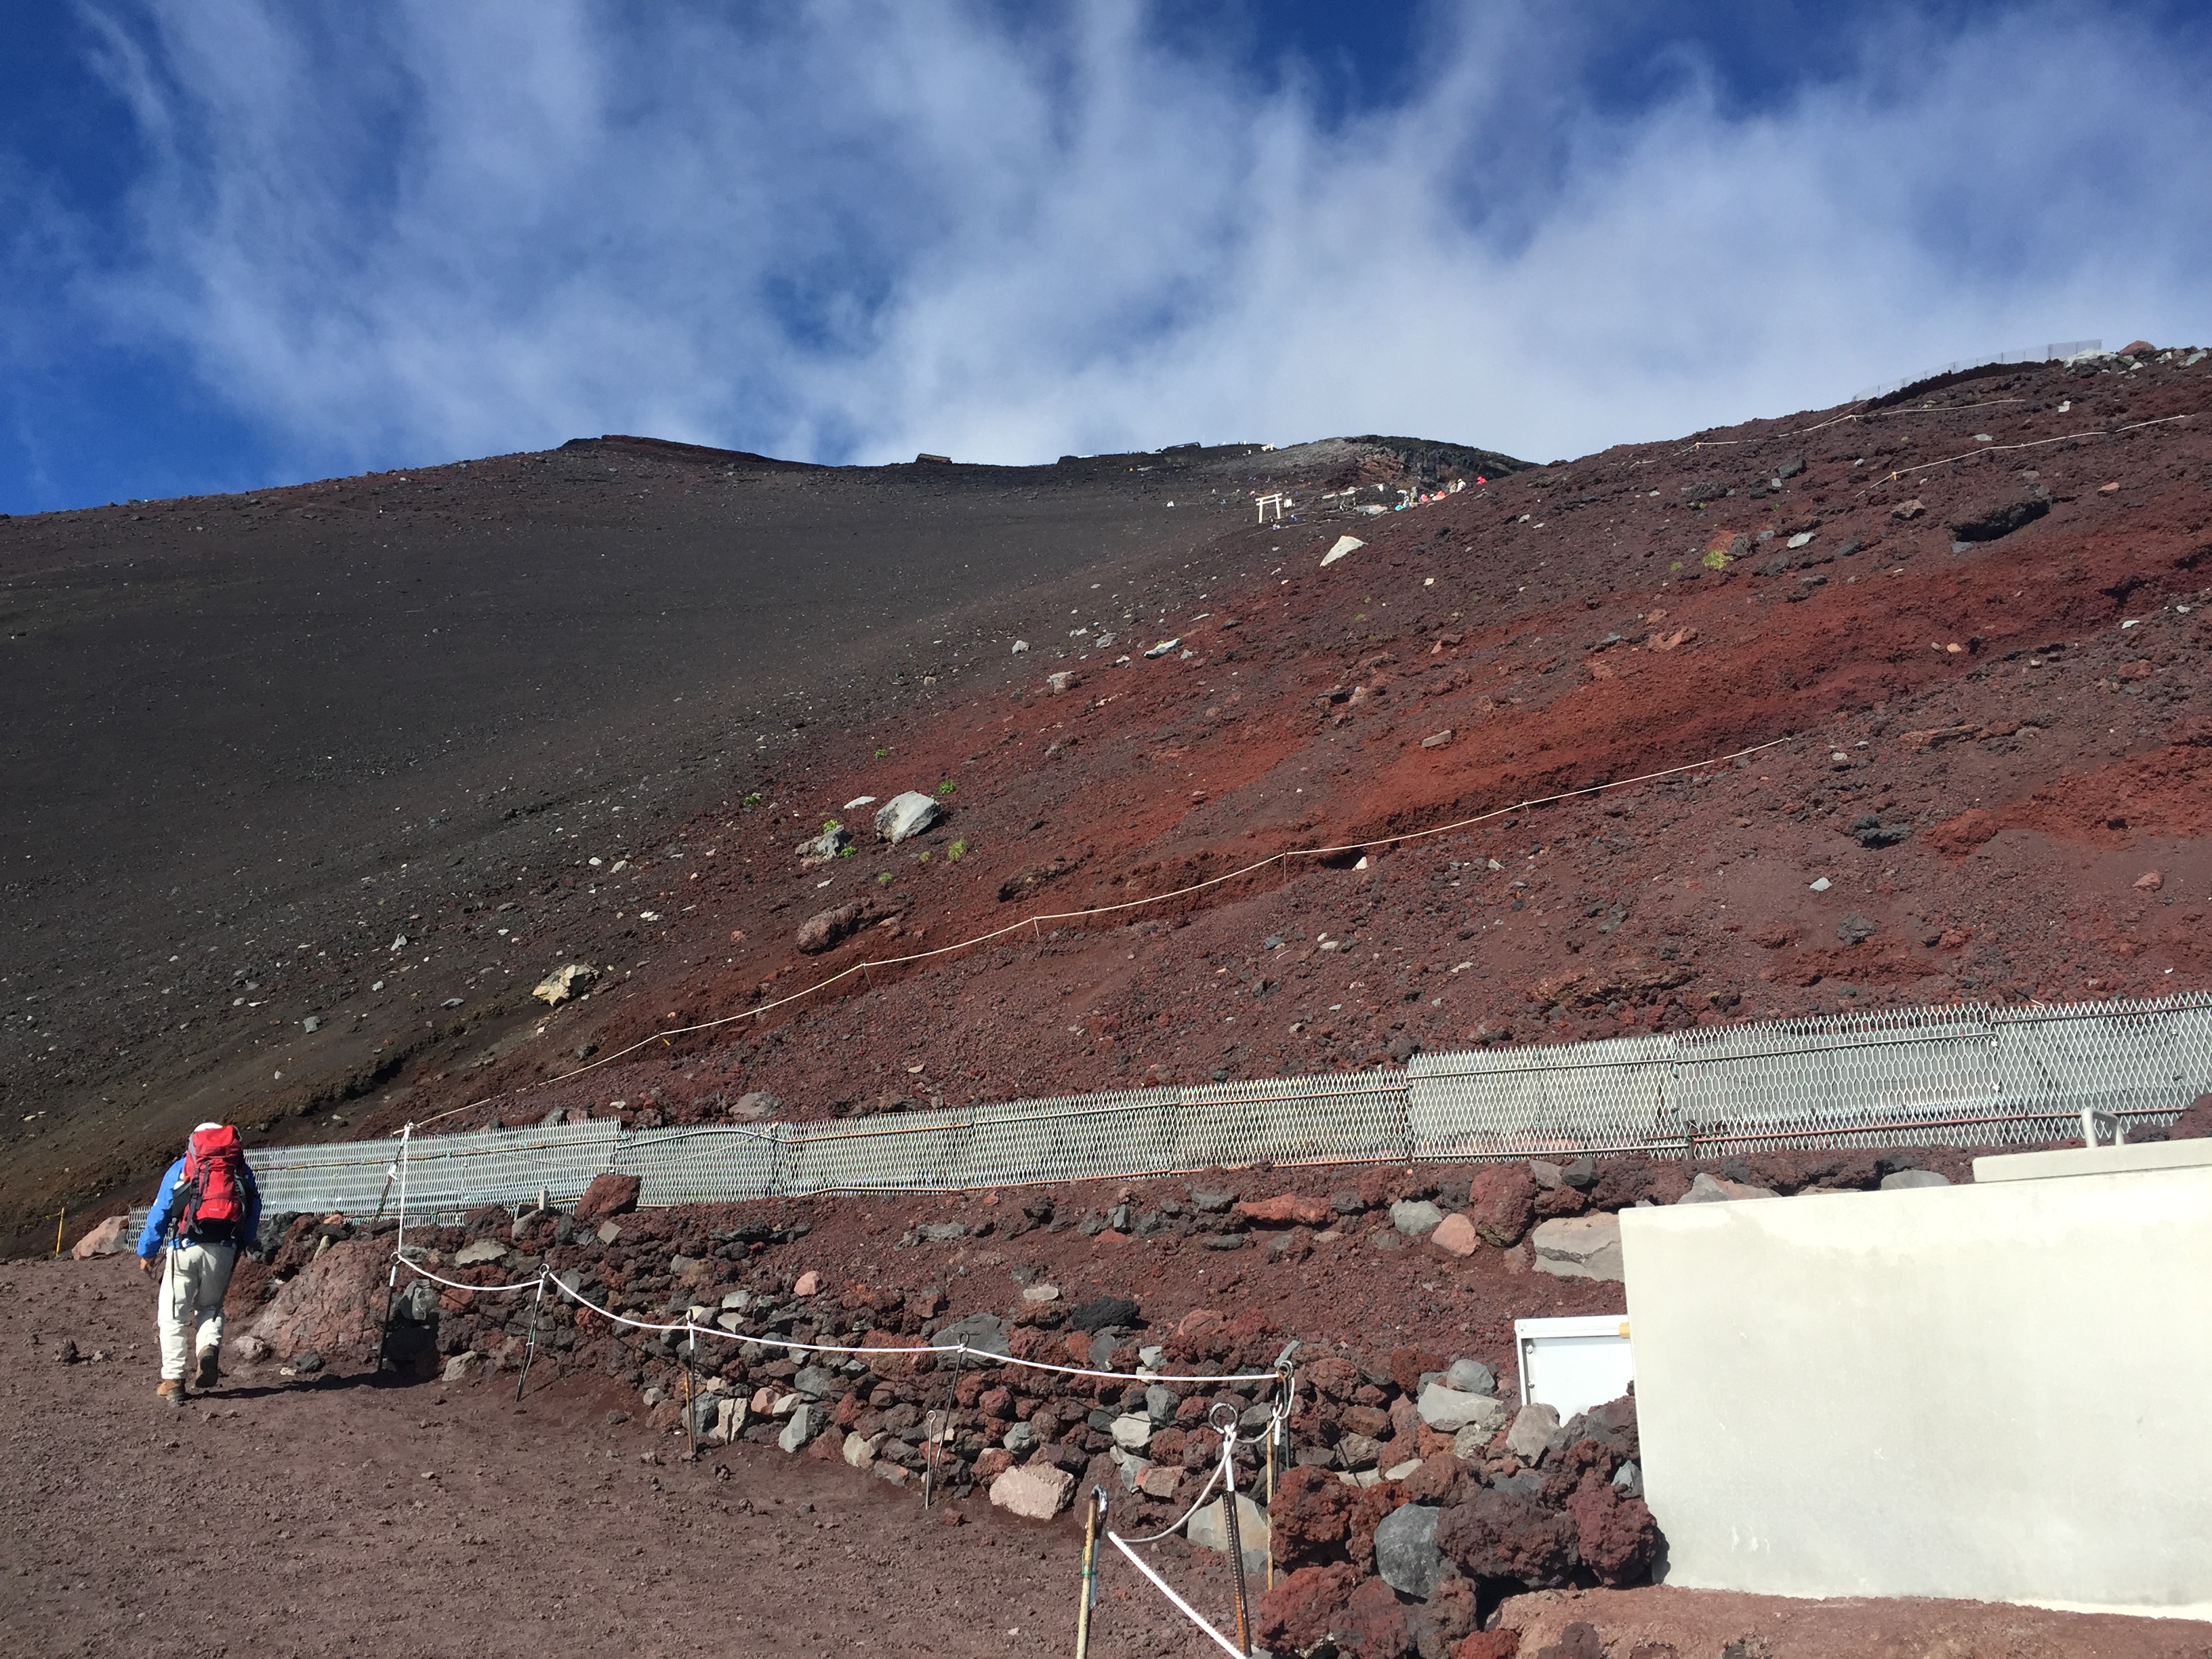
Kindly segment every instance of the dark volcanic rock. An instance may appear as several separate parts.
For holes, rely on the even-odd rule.
[[[2045,496],[2035,495],[1989,507],[1972,515],[1953,520],[1950,529],[1961,542],[1978,543],[1996,540],[2044,517],[2051,511],[2051,501]]]
[[[1571,1516],[1506,1492],[1485,1487],[1441,1516],[1436,1540],[1443,1553],[1473,1578],[1514,1580],[1534,1589],[1563,1586],[1579,1561],[1577,1523]]]
[[[592,1225],[610,1217],[635,1210],[642,1187],[641,1176],[610,1171],[594,1176],[577,1201],[573,1212],[576,1223]]]
[[[1347,1650],[1360,1659],[1404,1659],[1416,1650],[1406,1608],[1390,1586],[1378,1577],[1364,1580],[1334,1620],[1331,1631],[1341,1650]]]
[[[1078,1305],[1070,1310],[1069,1322],[1079,1332],[1093,1333],[1110,1327],[1126,1329],[1138,1328],[1142,1323],[1139,1306],[1134,1301],[1125,1297],[1103,1297]]]
[[[1532,1222],[1536,1184],[1524,1166],[1516,1165],[1483,1165],[1471,1177],[1468,1214],[1482,1240],[1500,1248],[1510,1248],[1525,1236]]]
[[[1362,1573],[1348,1563],[1301,1566],[1291,1571],[1259,1600],[1254,1621],[1260,1644],[1273,1651],[1308,1650],[1330,1632],[1336,1616],[1364,1579]]]
[[[1358,1496],[1357,1489],[1344,1485],[1330,1470],[1317,1467],[1299,1467],[1279,1478],[1271,1518],[1273,1544],[1279,1561],[1292,1566],[1322,1564],[1345,1559],[1347,1530]]]
[[[1583,1562],[1609,1587],[1641,1583],[1648,1577],[1658,1542],[1658,1531],[1650,1511],[1641,1498],[1628,1496],[1619,1488],[1607,1485],[1585,1488],[1568,1498],[1565,1506],[1574,1522],[1577,1547]]]

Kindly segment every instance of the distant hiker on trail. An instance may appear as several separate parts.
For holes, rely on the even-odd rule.
[[[157,1398],[181,1406],[185,1396],[188,1332],[195,1361],[191,1382],[200,1391],[212,1389],[219,1379],[223,1303],[240,1247],[256,1238],[261,1200],[235,1127],[210,1122],[198,1125],[185,1152],[166,1172],[137,1247],[141,1271],[152,1275],[155,1254],[166,1250],[157,1310],[162,1357]]]

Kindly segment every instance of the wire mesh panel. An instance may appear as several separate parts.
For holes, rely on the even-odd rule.
[[[723,1126],[638,1132],[624,1136],[614,1152],[611,1167],[641,1177],[640,1205],[651,1207],[696,1203],[726,1203],[770,1196],[781,1190],[781,1139],[775,1125],[756,1127]]]
[[[1678,1064],[1669,1134],[1682,1143],[1735,1152],[1797,1146],[1854,1146],[1972,1142],[1984,1145],[1998,1115],[1994,1036],[1986,1009],[1962,1006],[1788,1021],[1686,1032],[1676,1037]]]
[[[2212,998],[2193,995],[2156,1002],[2120,1002],[2082,1007],[2020,1009],[1997,1016],[1993,1024],[1997,1091],[2001,1105],[2016,1113],[2038,1113],[2044,1126],[2025,1139],[2051,1139],[2050,1122],[2076,1119],[2084,1109],[2108,1112],[2139,1126],[2168,1120],[2212,1085]]]
[[[781,1125],[781,1192],[793,1195],[832,1191],[943,1190],[954,1184],[953,1170],[969,1141],[969,1114],[951,1112],[895,1115],[848,1123]]]
[[[971,1188],[1046,1183],[1130,1176],[1173,1170],[1176,1090],[1154,1089],[1055,1097],[981,1108],[975,1111],[964,1158],[957,1173],[960,1185]]]
[[[1532,1048],[1416,1055],[1407,1073],[1413,1158],[1429,1161],[1644,1148],[1668,1135],[1675,1039],[1656,1036]]]
[[[1168,1154],[1173,1168],[1187,1170],[1270,1164],[1281,1165],[1397,1161],[1408,1158],[1409,1139],[1407,1076],[1396,1070],[1376,1070],[1359,1073],[1249,1080],[1183,1088],[1176,1115],[1178,1133]]]
[[[412,1139],[408,1170],[409,1215],[450,1215],[480,1205],[572,1200],[600,1170],[618,1167],[642,1177],[641,1203],[654,1206],[836,1191],[944,1190],[1143,1176],[1255,1164],[1489,1158],[1638,1150],[1672,1154],[1794,1146],[2016,1144],[2063,1138],[2090,1107],[2141,1126],[2163,1124],[2212,1085],[2212,995],[2162,1000],[2002,1010],[1972,1006],[1894,1011],[1552,1046],[1418,1055],[1404,1073],[1391,1070],[1073,1096],[854,1121],[621,1132],[612,1121]],[[396,1143],[386,1139],[250,1153],[268,1212],[397,1212]]]
[[[596,1176],[608,1169],[622,1137],[619,1125],[611,1120],[451,1136],[420,1136],[410,1139],[406,1169],[408,1215],[453,1215],[480,1206],[534,1203],[541,1192],[554,1204],[571,1203]],[[397,1156],[397,1146],[386,1142],[386,1159]]]
[[[387,1173],[395,1170],[399,1144],[386,1140],[251,1152],[246,1157],[260,1193],[263,1213],[271,1215],[300,1212],[374,1214],[380,1205],[387,1213],[396,1213],[398,1204],[396,1179],[387,1187]]]

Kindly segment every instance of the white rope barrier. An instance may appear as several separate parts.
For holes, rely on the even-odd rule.
[[[1236,1510],[1239,1499],[1236,1486],[1234,1461],[1238,1426],[1233,1417],[1225,1425],[1216,1420],[1215,1425],[1221,1437],[1221,1457],[1205,1489],[1182,1517],[1163,1531],[1128,1540],[1110,1531],[1106,1535],[1168,1600],[1227,1651],[1245,1659],[1247,1649],[1229,1640],[1166,1583],[1160,1575],[1136,1554],[1133,1546],[1157,1543],[1182,1528],[1206,1502],[1218,1484],[1224,1484],[1224,1540],[1232,1557],[1231,1566],[1236,1589],[1239,1642],[1249,1634],[1241,1540]],[[1270,1423],[1270,1433],[1280,1419],[1279,1407]]]
[[[1863,494],[1881,484],[1897,480],[1917,472],[1953,464],[1984,454],[2008,452],[2098,436],[2117,436],[2123,433],[2189,418],[2199,411],[2185,411],[2181,414],[2148,421],[2130,423],[2108,430],[2092,429],[2040,440],[1980,446],[1978,449],[1893,471],[1872,481],[1857,493]]]
[[[1534,798],[1423,830],[1382,836],[1338,845],[1285,849],[1217,876],[1170,891],[1077,911],[1037,913],[969,938],[926,951],[854,963],[822,981],[753,1008],[693,1024],[656,1030],[623,1048],[568,1071],[459,1106],[421,1121],[422,1127],[487,1106],[514,1095],[554,1086],[612,1063],[659,1042],[712,1030],[746,1019],[759,1019],[772,1012],[813,996],[859,975],[921,963],[975,947],[1028,929],[1038,933],[1042,923],[1089,921],[1182,899],[1279,866],[1287,871],[1290,860],[1323,858],[1371,849],[1383,849],[1468,830],[1506,815],[1637,786],[1741,760],[1798,739],[1786,736],[1731,752],[1617,781]]]
[[[1109,1529],[1106,1536],[1168,1600],[1214,1643],[1234,1659],[1248,1659],[1239,1648],[1200,1613],[1147,1563],[1136,1554],[1128,1543]]]
[[[951,1346],[930,1344],[875,1346],[805,1342],[699,1326],[691,1320],[657,1322],[634,1318],[594,1303],[549,1268],[533,1279],[492,1285],[478,1285],[444,1278],[412,1259],[395,1255],[395,1263],[424,1278],[456,1290],[492,1295],[532,1291],[548,1284],[558,1295],[616,1325],[658,1334],[691,1334],[739,1344],[751,1343],[791,1353],[814,1353],[864,1358],[921,1356],[971,1358],[996,1365],[1012,1365],[1047,1373],[1093,1380],[1132,1382],[1165,1382],[1221,1385],[1282,1382],[1282,1372],[1273,1370],[1249,1373],[1197,1374],[1145,1370],[1129,1373],[1056,1364],[972,1347],[964,1342]]]

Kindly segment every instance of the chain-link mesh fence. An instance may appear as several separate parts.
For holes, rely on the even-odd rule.
[[[450,1216],[486,1204],[569,1203],[603,1170],[638,1174],[642,1204],[654,1206],[840,1192],[939,1191],[1190,1173],[1221,1167],[1486,1159],[1628,1152],[1675,1157],[1784,1147],[2024,1144],[2064,1138],[2090,1108],[2138,1127],[2166,1123],[2212,1082],[2212,996],[2192,995],[2158,1001],[1998,1010],[1972,1006],[1875,1012],[1559,1045],[1419,1055],[1407,1068],[1092,1094],[847,1121],[622,1131],[612,1121],[412,1139],[406,1172],[409,1216]],[[396,1142],[387,1140],[252,1152],[266,1212],[397,1212]]]

